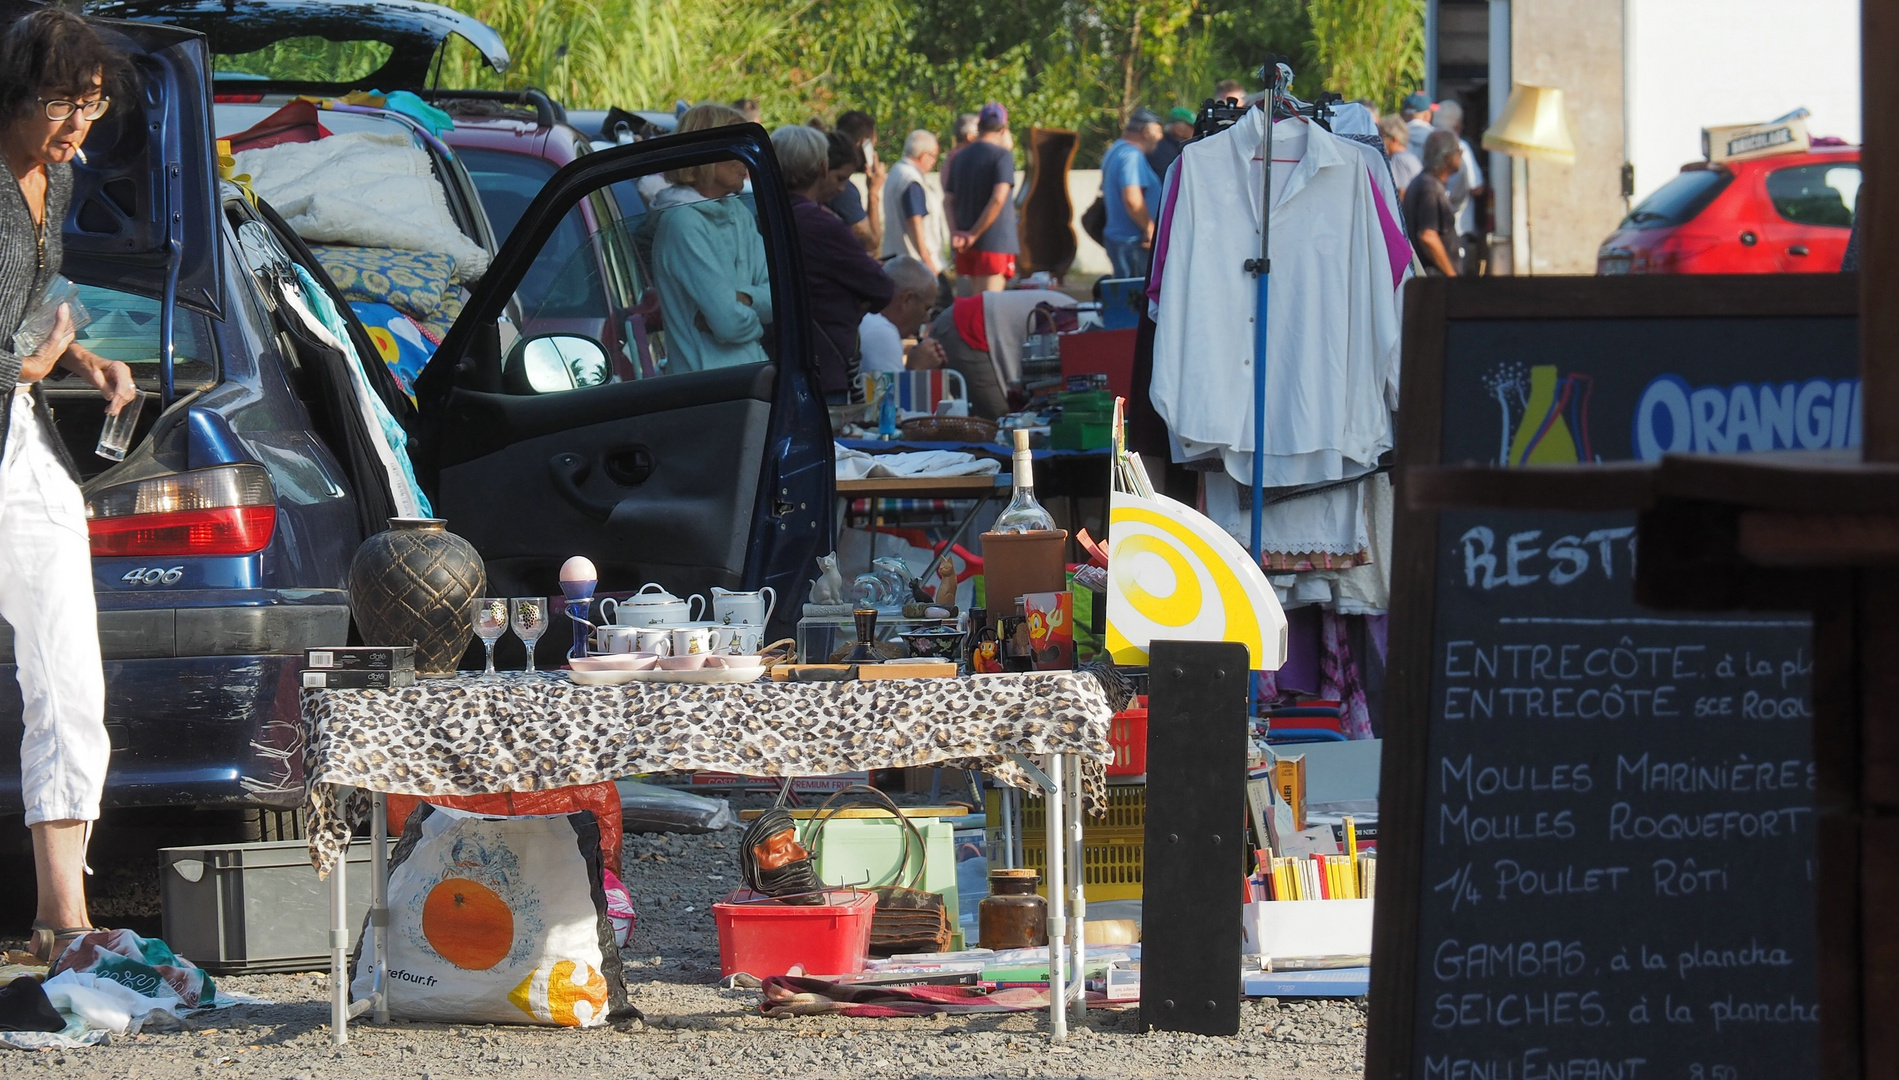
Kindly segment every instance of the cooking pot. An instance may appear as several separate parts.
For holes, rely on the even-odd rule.
[[[632,626],[671,626],[696,621],[703,610],[704,598],[696,595],[684,600],[673,595],[657,583],[647,583],[639,591],[620,602],[608,597],[600,601],[602,617],[619,625]]]
[[[735,591],[714,587],[710,589],[711,596],[712,621],[725,625],[740,624],[764,626],[775,607],[775,591],[768,586],[751,592]]]

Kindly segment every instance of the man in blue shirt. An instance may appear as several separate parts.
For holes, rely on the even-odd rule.
[[[1148,270],[1157,211],[1160,200],[1160,181],[1146,157],[1162,141],[1161,118],[1149,109],[1139,107],[1130,114],[1122,136],[1108,150],[1101,161],[1106,218],[1103,232],[1115,278],[1144,277]]]

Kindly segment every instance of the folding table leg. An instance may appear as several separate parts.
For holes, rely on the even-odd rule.
[[[349,994],[347,906],[347,847],[344,848],[330,877],[331,928],[330,933],[331,961],[331,1041],[335,1046],[348,1043]]]
[[[1068,842],[1066,851],[1069,894],[1068,934],[1073,957],[1071,985],[1076,1022],[1085,1022],[1087,1007],[1086,1003],[1085,890],[1081,764],[1079,755],[1062,754],[1067,803],[1066,816]]]
[[[1048,902],[1049,1000],[1051,1037],[1055,1042],[1065,1041],[1067,1034],[1066,991],[1067,957],[1063,942],[1066,929],[1065,884],[1068,838],[1064,825],[1065,795],[1063,754],[1048,754],[1043,765],[1049,781],[1045,796],[1047,889]]]
[[[370,942],[373,960],[373,1018],[376,1023],[385,1024],[390,1020],[388,965],[388,930],[390,922],[388,896],[388,859],[386,793],[375,791],[372,795],[372,882],[370,916]]]

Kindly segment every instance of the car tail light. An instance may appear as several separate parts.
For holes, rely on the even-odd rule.
[[[100,557],[133,557],[167,555],[244,555],[267,548],[274,534],[276,511],[274,488],[265,469],[248,463],[182,472],[105,488],[87,499],[91,553]]]

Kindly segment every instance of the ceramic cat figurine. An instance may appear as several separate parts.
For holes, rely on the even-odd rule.
[[[809,602],[814,605],[835,605],[842,602],[842,578],[838,568],[838,560],[835,552],[818,558],[820,574],[812,583]]]

